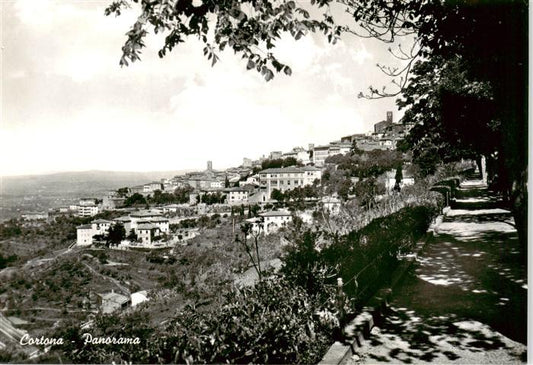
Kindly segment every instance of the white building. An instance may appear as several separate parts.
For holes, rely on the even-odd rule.
[[[160,182],[152,182],[143,185],[143,192],[146,193],[151,193],[157,190],[163,191],[163,184]]]
[[[161,234],[161,232],[158,226],[154,224],[150,223],[142,223],[137,226],[137,227],[136,231],[138,239],[143,243],[141,244],[149,245],[153,244],[152,243],[153,239]]]
[[[98,200],[95,198],[81,198],[79,201],[78,205],[71,206],[71,210],[73,210],[76,214],[76,215],[84,217],[93,216],[99,213]]]
[[[265,234],[267,235],[274,232],[278,231],[281,227],[285,227],[291,220],[292,222],[292,217],[290,213],[286,211],[271,211],[258,214],[261,218],[262,228]]]
[[[92,225],[88,224],[86,225],[78,226],[77,229],[77,245],[80,246],[87,246],[92,244],[93,232]]]
[[[330,143],[329,148],[329,156],[332,156],[340,154],[344,155],[349,152],[350,152],[352,148],[352,144],[345,142],[338,141]]]
[[[179,210],[190,207],[189,206],[189,204],[171,204],[161,207],[160,209],[163,214],[172,213],[177,213]]]
[[[160,232],[167,234],[169,231],[169,219],[162,217],[160,213],[151,211],[144,211],[140,212],[134,212],[129,215],[130,223],[127,227],[125,223],[126,232],[129,232],[129,230],[133,229],[139,238],[139,226],[141,225],[150,224],[155,225]],[[125,222],[126,220],[121,217],[122,221]]]
[[[88,224],[77,227],[77,245],[84,246],[91,245],[93,241],[93,237],[96,235],[104,235],[108,233],[110,226],[114,223],[111,221],[100,219],[98,219]]]
[[[225,190],[226,196],[226,200],[228,204],[233,205],[247,204],[249,201],[249,194],[248,190],[244,189],[237,188],[233,188],[231,189],[227,189]]]
[[[139,291],[131,294],[130,299],[131,297],[131,306],[134,307],[137,305],[147,301],[149,301],[148,294],[149,293],[145,290],[143,291]]]
[[[352,147],[351,143],[336,141],[324,146],[318,146],[313,148],[313,163],[317,166],[324,166],[325,161],[328,157],[340,154],[344,155],[350,151]]]
[[[296,153],[296,158],[297,160],[305,165],[311,162],[309,154],[309,151],[308,151],[301,147],[297,147],[292,150]]]
[[[257,175],[252,175],[254,176],[250,176],[244,181],[239,181],[239,186],[242,187],[248,185],[258,186],[259,184],[259,176]]]
[[[131,219],[131,223],[132,227],[131,228],[135,229],[138,222],[142,220],[143,221],[149,220],[155,218],[161,218],[161,213],[152,211],[137,211],[139,212],[134,212],[130,213],[129,218]]]
[[[108,232],[110,227],[113,222],[111,221],[106,220],[102,219],[98,219],[96,220],[91,222],[91,226],[93,230],[95,235],[102,234],[102,235],[107,233]]]
[[[324,166],[326,157],[329,157],[329,146],[317,146],[313,148],[313,152],[312,161],[315,165],[316,166]]]
[[[156,217],[148,220],[148,222],[153,224],[156,225],[161,232],[162,233],[168,234],[169,232],[169,221],[167,218],[161,217]]]
[[[167,234],[170,232],[168,219],[163,217],[158,213],[150,212],[135,212],[128,216],[119,217],[111,221],[100,219],[94,221],[90,224],[77,227],[77,245],[91,245],[94,235],[106,235],[112,224],[121,223],[124,227],[127,236],[133,230],[141,241],[143,243],[151,244],[153,237],[162,234]]]
[[[303,167],[271,168],[259,172],[260,184],[261,188],[266,190],[267,197],[270,197],[273,190],[277,189],[283,192],[293,189],[297,187],[302,187],[308,185],[312,185],[315,180],[320,180],[322,176],[322,171],[318,168],[310,166]]]
[[[245,221],[252,224],[252,230],[253,234],[262,233],[266,235],[273,233],[277,231],[281,228],[286,226],[290,222],[292,221],[292,217],[290,213],[286,211],[270,211],[259,214],[259,217],[248,219]]]
[[[80,205],[76,206],[77,215],[83,217],[94,216],[99,213],[99,207],[96,205]]]

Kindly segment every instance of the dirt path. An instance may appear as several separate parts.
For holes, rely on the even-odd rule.
[[[93,274],[101,277],[112,282],[114,284],[123,292],[126,294],[130,294],[130,290],[126,287],[122,285],[119,281],[109,276],[101,274],[101,273],[96,270],[88,264],[84,262],[81,263],[88,268]]]
[[[435,231],[435,236],[427,245],[400,286],[383,321],[372,330],[370,340],[350,363],[422,363],[427,362],[473,364],[495,363],[500,364],[526,362],[527,324],[527,269],[510,212],[502,208],[480,183],[473,181],[463,185],[464,192],[468,197],[460,199],[455,208],[448,211]]]

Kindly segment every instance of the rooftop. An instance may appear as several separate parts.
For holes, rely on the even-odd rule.
[[[156,222],[168,222],[169,220],[169,219],[162,217],[154,217],[152,218],[142,219],[137,222],[137,224],[149,223]]]
[[[311,171],[321,171],[320,169],[312,166],[297,167],[291,166],[292,167],[280,168],[270,168],[263,170],[259,172],[260,174],[265,173],[299,173]]]
[[[291,214],[290,212],[286,211],[267,211],[269,212],[260,213],[259,215],[263,217],[284,216],[290,216]]]
[[[99,219],[92,221],[92,223],[101,224],[108,224],[112,223],[111,221],[102,219]]]
[[[132,219],[128,216],[120,216],[122,217],[115,218],[114,221],[126,222],[130,222],[131,220]]]
[[[139,224],[137,227],[138,230],[147,230],[158,229],[160,228],[156,225],[151,223],[141,223],[143,224]]]
[[[123,304],[129,301],[131,299],[121,294],[120,294],[113,292],[109,292],[111,293],[102,294],[98,294],[102,297],[102,301],[110,301],[114,302],[118,304]]]
[[[142,212],[132,212],[130,215],[130,217],[142,218],[143,217],[151,217],[160,216],[161,214],[156,212],[152,212],[144,211]]]

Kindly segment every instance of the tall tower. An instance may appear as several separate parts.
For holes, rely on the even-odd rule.
[[[386,119],[387,123],[393,123],[393,112],[391,111],[387,111],[386,114]]]
[[[212,171],[212,161],[207,161],[207,169],[208,171]]]

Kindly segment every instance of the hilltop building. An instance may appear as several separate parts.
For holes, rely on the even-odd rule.
[[[322,176],[322,172],[321,169],[311,166],[297,167],[291,166],[293,167],[279,168],[270,168],[259,172],[260,188],[266,192],[267,197],[270,197],[273,190],[277,189],[283,192],[298,187],[302,187],[306,185],[311,185],[316,179],[320,180]]]
[[[251,159],[247,158],[243,158],[243,161],[242,166],[245,167],[252,168],[253,164],[253,161]]]
[[[273,160],[274,159],[278,159],[282,158],[282,152],[280,151],[272,151],[271,153],[270,151],[269,159]]]
[[[344,142],[340,141],[331,142],[329,145],[319,146],[313,147],[313,162],[315,166],[321,167],[325,165],[325,161],[328,157],[340,154],[344,154],[349,153],[352,147],[352,144],[348,142]]]

